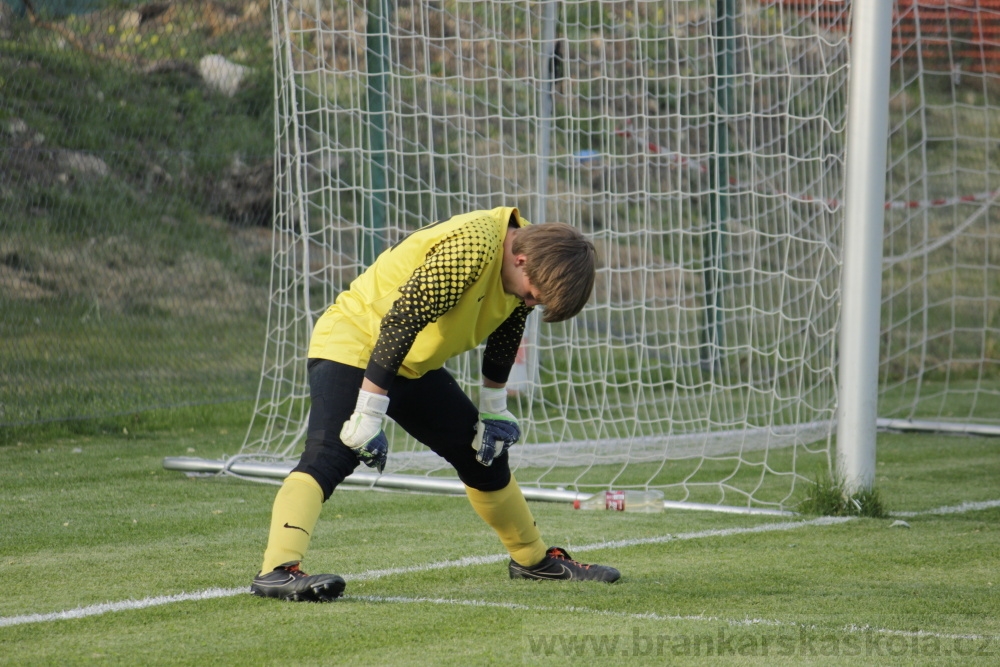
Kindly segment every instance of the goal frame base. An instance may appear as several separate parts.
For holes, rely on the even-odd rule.
[[[1000,426],[996,425],[967,423],[947,422],[913,419],[880,418],[876,419],[876,428],[885,431],[943,433],[959,435],[1000,436]]]
[[[163,467],[167,470],[199,474],[227,474],[251,481],[274,483],[287,477],[294,467],[294,462],[260,462],[237,456],[226,460],[205,459],[194,457],[164,457]],[[360,488],[435,493],[448,495],[465,496],[465,485],[458,479],[443,477],[431,477],[391,473],[383,474],[358,470],[345,478],[342,484]],[[790,517],[798,515],[794,512],[776,509],[730,506],[678,501],[663,500],[664,509],[695,510],[731,514]],[[522,486],[521,490],[526,500],[571,503],[577,500],[584,501],[593,495],[569,490]]]

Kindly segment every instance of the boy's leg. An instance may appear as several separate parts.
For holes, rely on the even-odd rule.
[[[290,562],[301,562],[306,552],[323,504],[323,492],[313,477],[301,472],[292,472],[284,481],[275,498],[273,506],[268,543],[260,571],[267,574],[278,567]]]
[[[566,551],[558,547],[546,549],[526,501],[510,471],[507,450],[494,459],[490,467],[477,462],[472,444],[479,411],[446,370],[442,369],[427,374],[418,380],[397,380],[390,392],[389,416],[418,440],[429,447],[454,466],[460,478],[466,486],[467,495],[474,509],[496,532],[512,557],[508,567],[510,577],[540,580],[585,580],[613,582],[620,578],[620,573],[613,567],[580,563],[572,559]]]
[[[514,561],[534,566],[543,560],[546,554],[546,547],[525,499],[515,479],[511,475],[508,485],[502,489],[494,491],[482,491],[466,485],[466,494],[475,511],[486,523],[492,527]]]
[[[298,464],[277,493],[273,507],[268,542],[260,572],[252,587],[254,594],[298,600],[323,600],[336,598],[344,588],[344,581],[335,575],[306,575],[298,569],[298,563],[304,558],[323,504],[339,483],[358,466],[357,455],[339,440],[340,429],[353,411],[364,370],[322,360],[311,360],[309,370],[312,402],[305,448]]]
[[[388,415],[419,441],[429,447],[452,465],[465,485],[468,498],[478,515],[493,528],[514,560],[525,565],[535,565],[545,558],[546,548],[526,501],[509,469],[507,451],[494,460],[491,466],[484,466],[476,460],[472,443],[479,414],[476,407],[446,370],[428,372],[418,380],[397,379],[390,391],[390,404]]]

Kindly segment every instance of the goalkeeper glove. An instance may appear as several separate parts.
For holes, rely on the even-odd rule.
[[[340,435],[342,442],[355,451],[360,461],[369,467],[377,468],[380,474],[386,465],[388,442],[383,429],[383,420],[389,405],[389,397],[371,392],[360,390],[355,410],[349,420],[344,423]]]
[[[509,448],[519,440],[521,433],[515,417],[506,408],[507,394],[505,388],[496,388],[480,387],[479,420],[476,426],[476,435],[472,444],[473,449],[477,449],[476,460],[486,466],[490,466],[495,458],[501,455],[505,448]]]

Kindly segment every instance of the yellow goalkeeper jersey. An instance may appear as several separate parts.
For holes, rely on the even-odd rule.
[[[513,207],[499,207],[492,210],[470,212],[419,229],[379,255],[375,262],[342,292],[315,325],[308,357],[326,359],[366,369],[365,377],[386,390],[396,375],[414,379],[443,366],[448,359],[487,341],[482,366],[484,377],[505,383],[522,337],[525,321],[531,310],[521,299],[504,291],[501,278],[503,245],[509,226],[520,227],[528,224]]]

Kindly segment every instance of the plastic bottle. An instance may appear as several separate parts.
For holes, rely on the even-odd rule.
[[[662,512],[664,495],[660,490],[610,490],[596,493],[589,497],[582,500],[574,500],[574,509],[597,510],[608,510],[647,513]]]

